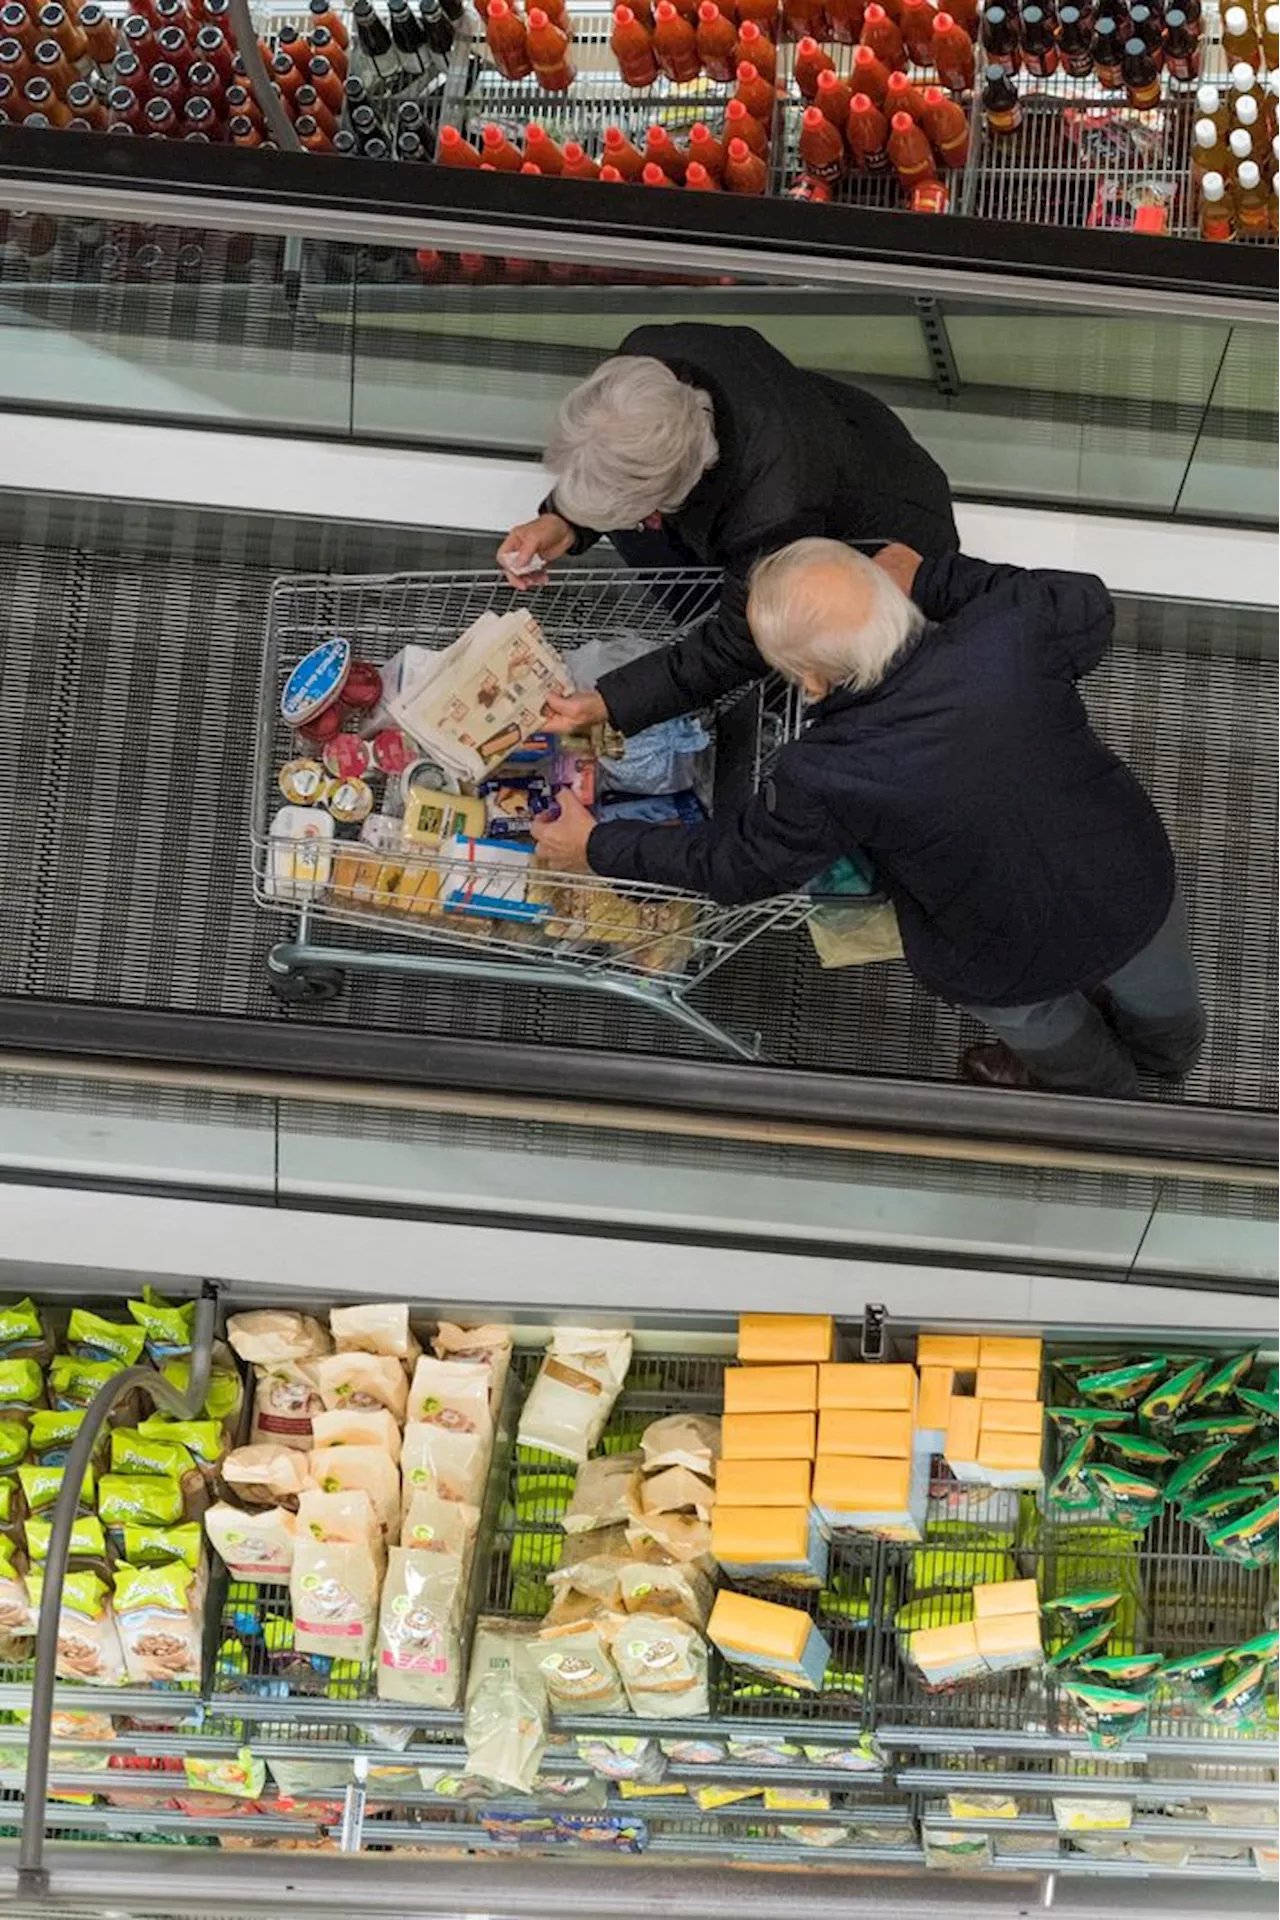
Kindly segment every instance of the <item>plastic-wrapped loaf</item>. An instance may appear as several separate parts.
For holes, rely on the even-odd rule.
[[[632,1341],[629,1332],[569,1327],[553,1329],[547,1353],[523,1408],[517,1438],[522,1447],[544,1451],[582,1463],[598,1443],[623,1385],[631,1361]]]

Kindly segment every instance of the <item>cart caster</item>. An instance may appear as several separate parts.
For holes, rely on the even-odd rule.
[[[323,967],[307,967],[298,969],[278,970],[272,967],[268,973],[268,983],[274,996],[285,1006],[300,1006],[326,1003],[337,999],[343,990],[345,976],[338,969]]]

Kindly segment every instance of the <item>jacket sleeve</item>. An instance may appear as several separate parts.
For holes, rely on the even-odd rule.
[[[573,543],[568,550],[569,554],[577,556],[586,552],[602,537],[598,530],[579,526],[563,514],[555,502],[554,490],[544,498],[539,507],[539,514],[556,513],[573,529],[574,537]]]
[[[802,888],[858,839],[856,826],[836,822],[825,804],[788,772],[784,758],[766,787],[746,807],[692,829],[623,822],[601,824],[591,832],[587,859],[592,871],[604,877],[658,884],[707,895],[723,906],[746,904]]]
[[[747,583],[742,572],[726,572],[716,613],[684,639],[671,646],[652,651],[601,677],[598,687],[614,726],[625,735],[633,735],[659,722],[712,705],[720,697],[770,671],[752,640],[746,617]]]
[[[1025,615],[1029,630],[1058,648],[1074,679],[1084,677],[1097,667],[1112,636],[1115,609],[1108,589],[1095,575],[1049,570],[1030,570],[948,554],[922,561],[913,584],[911,597],[930,621],[941,622],[952,618],[985,596],[998,594]]]

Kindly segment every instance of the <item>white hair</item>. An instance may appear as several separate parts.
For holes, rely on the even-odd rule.
[[[751,572],[748,617],[753,638],[766,661],[787,677],[798,682],[811,672],[832,686],[864,691],[874,688],[925,624],[924,616],[885,571],[855,549],[828,538],[802,539],[759,561]],[[841,595],[850,590],[852,618],[841,617]]]
[[[614,356],[565,397],[544,458],[555,479],[553,504],[568,520],[603,532],[637,525],[654,512],[672,512],[681,505],[718,454],[710,396],[680,381],[663,362],[650,357]]]

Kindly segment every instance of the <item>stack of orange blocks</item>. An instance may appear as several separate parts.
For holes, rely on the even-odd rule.
[[[916,1350],[920,1372],[921,1429],[943,1454],[954,1476],[961,1482],[1024,1490],[1042,1489],[1044,1404],[1040,1397],[1042,1344],[1039,1338],[920,1333]]]

